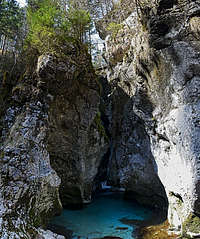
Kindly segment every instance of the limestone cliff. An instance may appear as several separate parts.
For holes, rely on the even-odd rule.
[[[1,135],[1,151],[0,156],[1,186],[0,201],[1,205],[0,215],[1,219],[0,224],[0,238],[33,238],[37,235],[43,233],[37,227],[45,224],[47,218],[61,211],[61,204],[58,195],[58,189],[60,184],[60,180],[55,172],[50,165],[49,156],[45,142],[47,130],[47,109],[45,104],[41,102],[39,98],[33,96],[34,99],[27,99],[32,96],[23,94],[31,90],[31,86],[24,86],[24,88],[18,86],[13,89],[13,96],[16,99],[11,100],[9,93],[4,100],[7,101],[7,107],[1,117],[2,122]],[[20,98],[17,99],[17,91],[21,91],[20,97],[27,101],[25,104],[19,104]],[[1,90],[6,92],[6,85]],[[54,237],[49,234],[49,239]]]
[[[160,208],[168,208],[168,219],[173,229],[178,229],[185,236],[198,236],[200,229],[200,170],[199,166],[200,108],[199,96],[200,68],[200,28],[200,0],[142,0],[135,4],[129,4],[129,10],[125,1],[121,1],[125,10],[119,9],[108,17],[112,21],[116,16],[123,20],[111,34],[106,37],[106,49],[105,58],[108,64],[105,78],[101,80],[102,88],[92,66],[90,57],[84,51],[78,54],[75,49],[69,49],[69,55],[64,59],[59,59],[50,55],[44,55],[39,58],[36,71],[31,75],[23,75],[17,80],[10,80],[6,73],[0,81],[0,186],[0,235],[1,239],[36,238],[49,239],[64,238],[49,231],[45,231],[45,226],[51,217],[61,212],[63,206],[80,205],[91,201],[92,194],[101,180],[106,180],[113,186],[125,188],[125,195],[136,199],[141,203]],[[98,26],[103,37],[110,33],[105,28],[107,20],[103,19]]]
[[[199,35],[200,13],[200,1],[161,0],[159,1],[140,1],[140,7],[134,9],[129,17],[123,23],[117,34],[111,34],[106,37],[106,51],[105,55],[109,68],[107,76],[111,89],[109,97],[112,110],[107,113],[111,119],[112,150],[110,162],[110,175],[109,180],[111,184],[122,186],[128,191],[135,192],[135,197],[141,201],[141,197],[144,203],[159,204],[163,205],[168,201],[169,205],[168,212],[168,217],[171,227],[181,230],[183,234],[195,235],[199,233],[200,227],[200,192],[199,155],[200,151],[199,142],[200,133],[199,122],[200,103],[199,99],[200,65],[199,55],[200,51]]]
[[[49,108],[48,112],[49,118],[48,145],[48,151],[50,155],[51,164],[61,179],[60,192],[61,201],[63,206],[83,204],[91,201],[91,197],[95,187],[95,183],[94,179],[97,174],[99,165],[108,145],[107,137],[102,124],[99,110],[100,98],[100,85],[92,67],[89,56],[88,58],[82,55],[80,60],[76,58],[77,64],[58,62],[58,63],[48,59],[44,56],[40,57],[37,71],[40,78],[44,85],[48,85]],[[45,67],[43,64],[45,61]]]
[[[107,143],[99,113],[99,86],[97,77],[94,72],[88,54],[82,54],[79,58],[74,54],[64,61],[49,55],[41,56],[38,61],[36,72],[30,76],[24,76],[12,83],[6,75],[1,83],[1,116],[0,167],[0,238],[5,239],[31,239],[35,238],[52,239],[60,239],[65,238],[43,229],[51,217],[60,213],[62,208],[61,200],[64,206],[70,204],[80,204],[90,201],[95,183],[95,179],[102,156],[106,151]]]

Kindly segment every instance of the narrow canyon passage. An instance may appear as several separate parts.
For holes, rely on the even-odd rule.
[[[200,238],[200,54],[200,0],[80,0],[26,0],[27,7],[21,8],[15,0],[0,0],[0,234],[0,239],[170,239],[174,238],[185,239]]]
[[[64,227],[64,228],[73,232],[72,237],[74,239],[84,239],[109,238],[114,238],[131,239],[135,238],[134,236],[134,232],[136,228],[136,224],[140,221],[149,219],[152,215],[152,210],[146,207],[141,206],[135,202],[123,199],[123,193],[119,192],[115,193],[111,192],[105,192],[96,196],[93,202],[89,204],[82,209],[78,210],[71,210],[67,209],[63,210],[62,215],[54,218],[51,222],[51,226],[55,225]]]

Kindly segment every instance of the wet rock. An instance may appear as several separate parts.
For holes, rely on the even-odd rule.
[[[45,231],[41,229],[40,229],[39,233],[41,234],[37,236],[36,235],[36,239],[65,239],[66,237],[59,235],[56,234],[50,231],[49,230]]]
[[[53,224],[49,224],[47,228],[48,229],[53,232],[57,234],[62,235],[66,238],[64,239],[72,239],[72,237],[73,231],[66,229],[65,227]]]

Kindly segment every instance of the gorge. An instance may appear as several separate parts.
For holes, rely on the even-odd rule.
[[[14,80],[8,77],[6,72],[0,76],[0,192],[0,239],[64,239],[64,237],[48,230],[46,226],[53,217],[61,214],[63,207],[77,207],[90,203],[104,181],[113,188],[123,188],[125,197],[130,200],[136,200],[142,205],[166,211],[170,229],[178,234],[180,238],[200,238],[200,101],[200,0],[138,0],[139,8],[132,0],[121,3],[119,7],[99,21],[96,26],[100,35],[106,41],[104,57],[107,65],[95,69],[92,64],[91,57],[84,48],[78,54],[76,48],[70,45],[66,47],[67,57],[63,59],[51,54],[44,54],[39,57],[34,72],[26,73]],[[114,29],[108,29],[109,23],[119,18],[120,24],[116,20]]]

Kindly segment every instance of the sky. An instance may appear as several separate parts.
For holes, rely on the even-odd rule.
[[[19,3],[21,7],[22,5],[22,8],[25,4],[25,0],[17,0]]]

